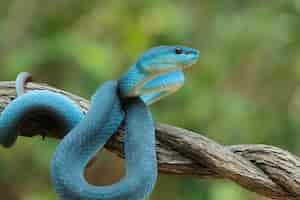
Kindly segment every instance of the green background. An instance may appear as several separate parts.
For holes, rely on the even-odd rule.
[[[152,106],[153,113],[155,120],[200,132],[222,144],[263,143],[278,146],[299,155],[300,125],[300,0],[255,0],[251,1],[233,0],[222,1],[214,0],[196,0],[192,1],[164,0],[99,1],[63,0],[42,1],[34,0],[0,0],[0,80],[14,80],[19,71],[30,71],[36,81],[48,83],[84,97],[89,98],[102,82],[109,79],[116,79],[147,49],[153,46],[169,44],[182,44],[201,50],[201,59],[186,76],[187,81],[184,87],[177,93]],[[0,198],[10,200],[53,200],[58,199],[51,187],[49,176],[49,163],[58,141],[49,138],[44,141],[39,138],[19,138],[13,149],[0,149]],[[160,174],[155,190],[149,199],[154,200],[170,199],[179,200],[241,200],[264,199],[248,191],[229,181],[201,180],[185,177],[176,177]],[[90,183],[107,184],[118,179],[123,173],[123,162],[115,156],[106,152],[88,172]]]

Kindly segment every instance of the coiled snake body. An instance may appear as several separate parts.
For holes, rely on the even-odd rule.
[[[148,196],[156,183],[157,169],[154,129],[152,118],[147,106],[157,101],[163,97],[177,90],[184,82],[183,70],[195,63],[199,56],[199,52],[194,49],[181,46],[159,46],[151,49],[144,53],[132,67],[117,81],[107,81],[98,89],[91,100],[91,107],[85,117],[76,104],[63,95],[45,90],[33,91],[24,94],[24,86],[29,76],[25,72],[19,75],[16,82],[18,97],[9,104],[2,113],[0,119],[0,144],[7,148],[13,145],[18,135],[18,126],[27,114],[37,111],[48,113],[60,121],[68,133],[57,147],[51,163],[51,180],[56,191],[62,200],[141,200]],[[125,145],[126,175],[118,182],[109,186],[97,186],[91,185],[85,180],[84,170],[89,161],[104,145],[120,126],[123,120],[125,125]]]

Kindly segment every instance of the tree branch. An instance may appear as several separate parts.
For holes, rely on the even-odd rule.
[[[265,145],[245,145],[223,146],[199,134],[180,128],[164,124],[156,123],[157,149],[159,172],[178,175],[187,175],[199,178],[220,178],[232,180],[249,190],[273,199],[300,199],[300,159],[296,156],[286,151],[276,147]],[[49,137],[62,138],[65,134],[54,120],[42,113],[30,116],[25,119],[20,128],[20,134],[23,136],[32,137],[38,135],[45,135]],[[83,112],[87,111],[89,106],[89,102],[82,98],[67,92],[41,84],[29,83],[27,90],[45,89],[57,92],[66,95],[76,102],[81,108]],[[0,112],[4,109],[7,104],[15,98],[15,82],[0,82]],[[115,134],[107,144],[106,148],[123,158],[123,130],[120,129],[118,134]]]

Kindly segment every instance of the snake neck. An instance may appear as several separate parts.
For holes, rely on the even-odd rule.
[[[84,177],[84,170],[89,160],[101,149],[111,136],[116,132],[122,121],[124,116],[119,99],[116,94],[117,88],[116,83],[107,82],[99,89],[93,97],[91,107],[85,119],[76,126],[64,139],[58,147],[51,164],[51,177],[56,190],[63,200],[71,200],[75,199],[82,200],[121,200],[125,199],[136,200],[142,200],[148,192],[152,190],[156,177],[156,158],[154,150],[154,133],[153,126],[150,114],[146,108],[146,106],[141,103],[132,106],[124,105],[127,113],[126,122],[125,146],[126,168],[126,176],[116,183],[110,186],[94,186],[89,184]]]
[[[137,92],[139,88],[143,86],[146,81],[148,80],[149,76],[147,78],[147,75],[143,72],[141,71],[137,65],[138,64],[133,64],[129,69],[119,80],[119,84],[120,95],[123,97],[131,97],[139,95],[137,93]]]

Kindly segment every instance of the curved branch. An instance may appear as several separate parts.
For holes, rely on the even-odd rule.
[[[249,190],[273,199],[300,199],[300,159],[296,156],[286,151],[276,147],[265,145],[245,145],[223,146],[199,134],[180,128],[164,124],[156,123],[157,151],[160,172],[164,173],[180,175],[187,175],[199,178],[222,178],[231,180],[239,184]],[[64,132],[47,116],[40,114],[28,117],[21,125],[20,132],[22,136],[32,137],[38,135],[45,135],[50,137],[61,138],[64,136]],[[89,102],[82,98],[67,92],[41,84],[29,83],[27,90],[45,89],[57,92],[72,98],[81,108],[85,114],[89,106]],[[0,82],[0,111],[2,111],[9,102],[15,98],[15,82]],[[106,148],[123,158],[123,130],[119,129],[119,134],[115,134],[107,144]]]

